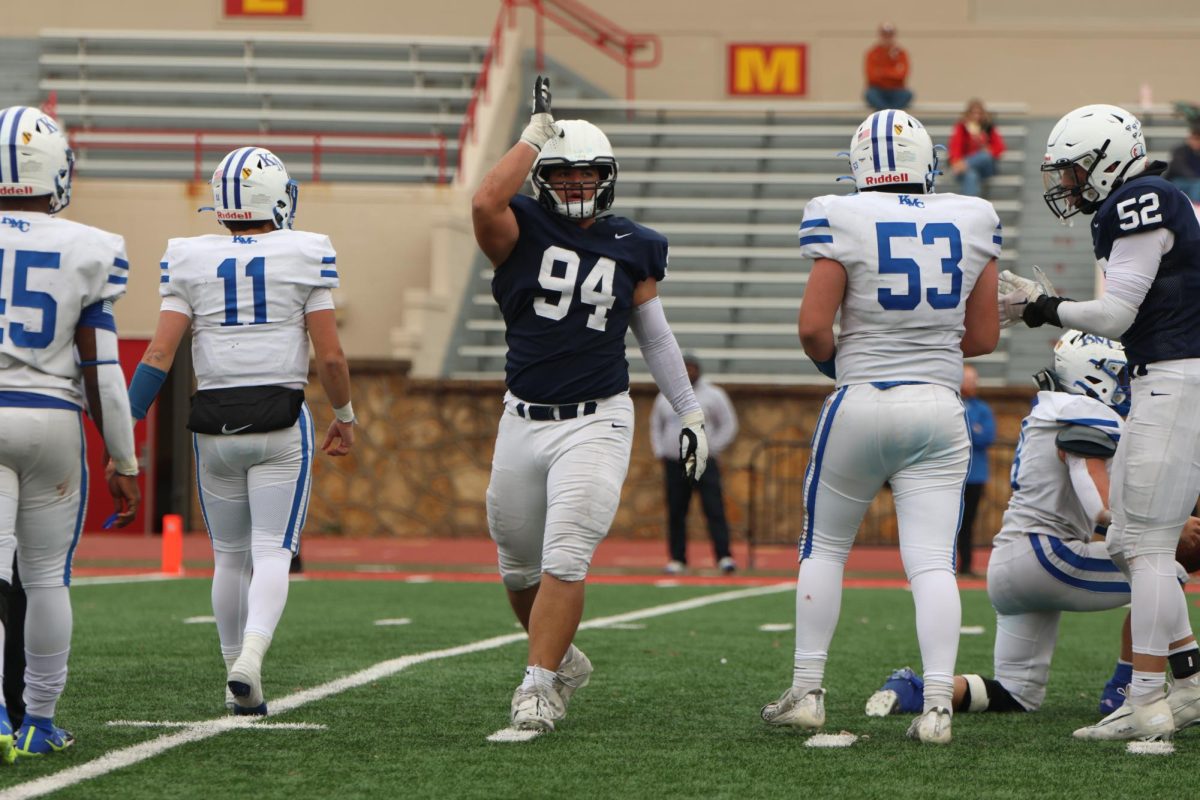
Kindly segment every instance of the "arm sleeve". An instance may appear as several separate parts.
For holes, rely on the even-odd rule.
[[[1089,519],[1095,522],[1101,522],[1102,514],[1106,509],[1106,505],[1088,471],[1087,464],[1088,459],[1068,453],[1066,458],[1070,479],[1076,495]]]
[[[1116,339],[1131,326],[1156,276],[1162,256],[1174,246],[1174,234],[1167,228],[1159,228],[1114,240],[1105,271],[1106,280],[1104,294],[1096,300],[1081,302],[1065,302],[1059,305],[1059,317],[1065,327],[1078,328]]]
[[[630,325],[654,380],[676,413],[681,415],[701,409],[697,401],[682,358],[682,354],[667,322],[660,298],[656,297],[634,308],[630,318]]]
[[[717,455],[726,450],[736,437],[738,430],[738,421],[736,413],[726,392],[719,387],[709,386],[712,402],[711,414],[706,413],[706,425],[709,435],[709,449],[711,454]]]
[[[306,314],[322,310],[333,310],[335,307],[332,290],[328,288],[319,287],[313,289],[305,305],[304,311]]]
[[[97,361],[93,365],[96,369],[102,421],[102,435],[107,449],[119,473],[125,475],[135,475],[138,471],[129,401],[124,376],[118,357],[118,337],[114,328],[95,327]]]

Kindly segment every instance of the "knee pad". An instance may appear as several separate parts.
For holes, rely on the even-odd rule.
[[[966,693],[963,698],[961,711],[974,712],[1023,712],[1028,710],[1016,699],[997,680],[984,678],[978,675],[967,674],[963,676],[966,681]]]
[[[566,548],[556,547],[551,549],[543,557],[542,571],[560,580],[570,582],[585,580],[590,564],[590,555],[585,557]]]
[[[508,591],[518,592],[528,589],[540,583],[541,575],[540,567],[528,565],[508,565],[501,563],[499,569],[504,586]]]

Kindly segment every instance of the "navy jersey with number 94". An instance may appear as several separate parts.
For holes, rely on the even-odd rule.
[[[646,279],[664,280],[667,269],[667,240],[655,231],[618,216],[601,216],[587,229],[543,209],[533,198],[519,194],[509,201],[521,232],[511,255],[495,269],[491,289],[505,319],[507,348],[506,385],[520,399],[539,404],[575,403],[612,396],[628,389],[629,381],[624,345],[636,285]]]

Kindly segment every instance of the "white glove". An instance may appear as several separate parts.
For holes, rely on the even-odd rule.
[[[707,437],[704,426],[704,417],[701,409],[680,416],[682,426],[679,442],[680,446],[680,459],[683,465],[684,477],[696,481],[700,479],[706,468],[708,457],[708,446]]]
[[[539,153],[546,142],[555,137],[561,135],[560,129],[555,126],[551,108],[551,97],[549,85],[549,78],[539,75],[536,79],[533,93],[532,110],[530,121],[522,133],[520,139]]]
[[[1035,265],[1033,268],[1037,281],[1024,278],[1008,270],[1000,272],[998,287],[998,302],[1001,328],[1006,328],[1021,321],[1024,310],[1027,304],[1044,295],[1056,295],[1054,289],[1043,271]]]

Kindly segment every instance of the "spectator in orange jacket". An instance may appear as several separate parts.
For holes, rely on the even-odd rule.
[[[954,126],[949,141],[949,152],[950,166],[957,179],[960,194],[980,197],[984,181],[996,173],[998,161],[1005,149],[1005,143],[981,100],[971,98],[962,116]]]
[[[896,30],[892,23],[883,23],[879,30],[880,41],[866,54],[865,69],[867,86],[865,97],[867,104],[876,110],[907,108],[913,98],[913,93],[905,88],[909,68],[908,53],[895,42]]]

